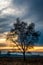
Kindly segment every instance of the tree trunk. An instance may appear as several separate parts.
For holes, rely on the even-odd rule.
[[[10,52],[8,51],[7,55],[10,56]]]
[[[23,53],[23,59],[25,62],[25,50]]]

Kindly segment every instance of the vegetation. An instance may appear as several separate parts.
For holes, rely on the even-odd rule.
[[[29,46],[29,48],[32,47],[33,47],[34,43],[37,43],[39,39],[40,34],[38,30],[37,32],[35,29],[35,24],[33,23],[29,24],[29,25],[25,22],[24,21],[20,21],[20,19],[19,18],[15,19],[17,20],[15,24],[14,22],[14,26],[13,29],[11,29],[10,33],[14,33],[12,34],[10,34],[10,36],[14,36],[9,38],[15,43],[18,42],[20,44],[23,51],[23,56],[25,62],[25,54],[28,48]],[[18,39],[16,40],[13,39],[13,37],[16,35],[18,35]],[[8,33],[7,39],[9,39],[8,35],[9,36],[9,34]]]
[[[23,62],[25,61],[21,61],[24,59],[18,59],[20,58],[16,59],[17,58],[13,59],[15,58],[8,58],[10,57],[5,58],[7,57],[3,57],[1,58],[0,56],[0,65],[43,65],[43,57],[41,58],[36,57],[38,58],[30,58],[26,60],[28,61]],[[40,62],[39,63],[39,61],[40,61]]]

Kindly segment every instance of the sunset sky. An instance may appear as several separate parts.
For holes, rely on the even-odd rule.
[[[10,52],[23,52],[23,50],[22,47],[19,45],[19,43],[16,42],[16,44],[14,43],[11,40],[6,40],[6,33],[0,35],[2,37],[0,37],[0,49],[2,53],[4,50],[6,52],[10,51]],[[33,46],[33,48],[30,47],[29,46],[26,52],[29,52],[30,51],[30,52],[36,52],[39,53],[39,52],[43,52],[43,46]],[[16,35],[14,39],[17,40],[18,38]],[[16,45],[16,44],[18,44]],[[17,46],[18,45],[18,46]]]
[[[40,38],[38,43],[35,44],[38,45],[43,45],[43,0],[0,0],[0,34],[5,32],[9,32],[12,27],[13,27],[13,23],[16,22],[16,18],[19,17],[21,21],[24,21],[28,23],[28,24],[32,22],[34,22],[36,26],[36,30],[40,31],[41,33]]]

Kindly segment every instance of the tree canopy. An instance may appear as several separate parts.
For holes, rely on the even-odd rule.
[[[35,24],[34,23],[30,23],[29,25],[25,22],[24,21],[20,21],[20,19],[18,17],[16,20],[16,23],[14,23],[14,28],[10,30],[12,31],[9,32],[13,32],[11,33],[15,32],[15,34],[12,34],[13,37],[16,33],[18,35],[18,40],[16,40],[16,42],[20,42],[18,43],[20,44],[23,51],[24,56],[25,58],[25,53],[28,48],[29,47],[33,47],[34,44],[38,42],[40,34],[40,32],[35,30]],[[15,42],[14,40],[11,41]],[[11,37],[11,39],[12,39],[12,38]]]

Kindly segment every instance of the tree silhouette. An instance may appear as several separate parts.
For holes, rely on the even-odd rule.
[[[16,34],[18,35],[18,40],[15,40],[20,43],[18,44],[20,44],[23,51],[23,56],[25,62],[25,54],[28,48],[29,47],[33,47],[34,43],[38,42],[40,34],[38,30],[37,32],[35,29],[35,24],[33,23],[29,24],[29,25],[25,22],[24,21],[20,21],[19,17],[18,19],[17,17],[17,21],[18,22],[14,23],[14,29],[11,29],[10,33],[11,32],[15,32],[15,34],[11,35],[14,36]],[[12,41],[14,42],[13,39]],[[11,39],[12,39],[12,38],[11,37]]]

